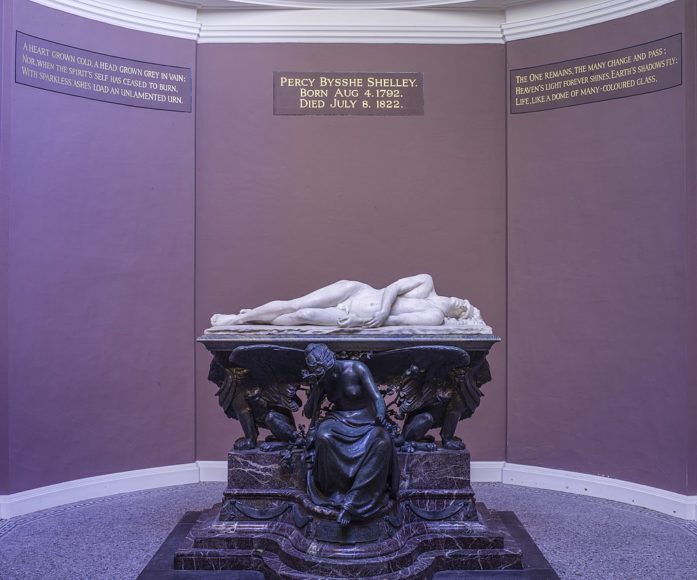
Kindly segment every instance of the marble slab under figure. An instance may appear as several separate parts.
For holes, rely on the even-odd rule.
[[[239,420],[244,435],[235,442],[228,456],[228,483],[222,505],[203,514],[174,558],[176,569],[257,570],[272,578],[427,578],[440,570],[521,568],[521,552],[501,522],[484,508],[477,509],[469,477],[470,458],[464,442],[454,435],[459,422],[472,416],[482,400],[482,387],[492,379],[486,356],[498,339],[482,319],[480,311],[465,299],[438,296],[429,274],[403,278],[380,290],[360,282],[341,281],[296,299],[275,301],[231,315],[214,314],[211,328],[199,339],[213,355],[208,378],[218,387],[217,398],[227,416]],[[260,428],[271,432],[260,444]],[[428,433],[438,428],[440,442]]]

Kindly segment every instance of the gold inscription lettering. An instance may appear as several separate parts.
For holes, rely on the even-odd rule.
[[[418,98],[422,99],[421,73],[276,73],[275,80],[274,108],[275,114],[296,114],[301,111],[305,114],[336,114],[340,115],[353,114],[396,114],[391,112],[399,109],[414,108]],[[420,113],[402,112],[398,114],[422,114]]]
[[[649,86],[662,83],[669,88],[676,83],[674,69],[680,65],[680,35],[624,50],[607,53],[584,59],[578,59],[558,64],[516,71],[511,76],[511,104],[514,112],[522,112],[534,105],[538,106],[528,110],[541,110],[574,104],[580,104],[624,96],[629,96],[656,89]],[[546,103],[555,103],[545,108]]]

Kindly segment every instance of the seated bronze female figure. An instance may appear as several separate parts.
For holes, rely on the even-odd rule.
[[[306,364],[309,370],[305,375],[312,387],[304,412],[312,421],[309,435],[314,456],[311,468],[308,473],[308,494],[314,504],[336,508],[338,512],[337,521],[344,526],[353,521],[367,520],[385,511],[389,506],[391,497],[395,498],[399,487],[399,472],[394,444],[385,419],[385,403],[366,365],[356,360],[337,360],[333,352],[324,344],[310,344],[306,349]],[[325,396],[332,405],[325,417],[318,421],[321,405]]]

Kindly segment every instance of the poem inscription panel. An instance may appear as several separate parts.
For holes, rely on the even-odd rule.
[[[191,69],[187,68],[151,63],[94,52],[46,40],[16,31],[15,79],[17,83],[55,92],[107,102],[138,107],[191,113],[192,101],[192,80]]]
[[[677,34],[669,37],[619,50],[560,62],[510,71],[510,110],[512,114],[540,111],[638,95],[671,88],[682,84],[682,34]]]

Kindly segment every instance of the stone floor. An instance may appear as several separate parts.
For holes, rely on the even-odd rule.
[[[220,500],[223,483],[201,483],[118,495],[59,507],[0,522],[0,579],[73,580],[123,579],[136,578],[185,511],[205,509]],[[637,507],[581,496],[500,484],[474,484],[478,499],[493,509],[514,511],[562,579],[644,579],[697,579],[697,522],[688,522]]]

